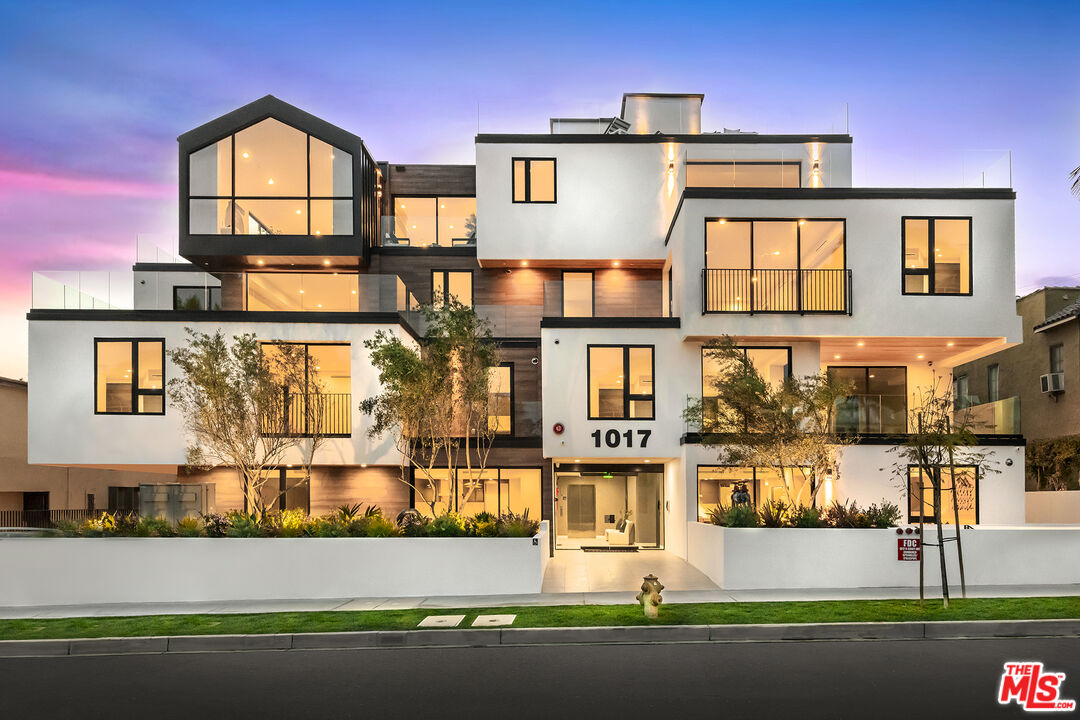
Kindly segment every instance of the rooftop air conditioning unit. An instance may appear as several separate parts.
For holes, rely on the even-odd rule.
[[[1043,393],[1056,393],[1064,391],[1064,373],[1058,372],[1045,374],[1040,376],[1041,389]]]

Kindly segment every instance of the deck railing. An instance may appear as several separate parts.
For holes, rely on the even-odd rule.
[[[731,269],[707,268],[703,270],[703,313],[840,313],[851,314],[851,269]]]

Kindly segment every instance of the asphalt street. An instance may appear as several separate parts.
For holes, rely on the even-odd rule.
[[[1041,660],[1049,671],[1067,673],[1061,696],[1080,700],[1080,638],[1024,639],[528,646],[521,647],[232,652],[152,655],[0,659],[0,718],[185,718],[473,718],[718,718],[984,718],[1024,716],[1019,707],[999,707],[995,697],[1005,661]]]

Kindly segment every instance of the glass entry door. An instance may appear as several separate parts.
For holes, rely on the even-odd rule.
[[[576,465],[573,470],[556,468],[555,515],[556,548],[563,549],[625,547],[662,548],[664,543],[663,516],[663,470],[643,472],[634,467]]]

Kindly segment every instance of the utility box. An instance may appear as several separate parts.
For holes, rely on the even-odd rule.
[[[215,511],[215,483],[160,483],[162,484],[140,484],[140,515],[144,517],[158,517],[174,523],[186,517],[193,517]]]

